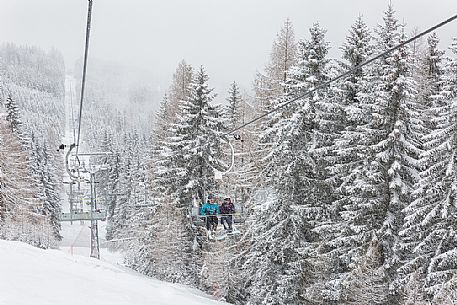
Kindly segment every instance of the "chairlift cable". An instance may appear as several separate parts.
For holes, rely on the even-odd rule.
[[[70,97],[71,115],[71,127],[73,131],[73,142],[76,143],[76,133],[75,126],[74,115],[73,98],[73,88],[71,84],[71,82],[69,86],[70,92]]]
[[[86,33],[85,48],[84,59],[83,70],[81,90],[80,103],[79,113],[79,117],[78,122],[79,120],[78,129],[78,133],[76,145],[76,158],[79,162],[78,154],[80,142],[80,137],[82,121],[82,114],[84,95],[86,79],[87,64],[89,44],[91,24],[92,6],[93,0],[88,0],[88,11],[87,20]]]
[[[305,97],[310,95],[315,92],[331,84],[332,83],[344,78],[355,72],[361,68],[375,61],[400,48],[418,39],[443,26],[457,19],[457,14],[426,30],[403,42],[387,50],[347,71],[331,79],[304,93],[292,98],[288,101],[265,113],[253,119],[242,125],[231,130],[226,133],[227,135],[231,135],[247,126],[252,124],[265,117]]]

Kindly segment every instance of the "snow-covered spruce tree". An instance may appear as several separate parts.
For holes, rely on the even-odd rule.
[[[446,196],[447,187],[443,187],[443,179],[446,175],[448,163],[451,156],[447,145],[452,133],[445,131],[449,127],[451,111],[449,100],[444,81],[444,52],[437,48],[438,40],[437,35],[433,34],[427,39],[427,47],[419,68],[417,72],[421,75],[417,97],[425,108],[422,112],[423,149],[420,160],[420,177],[416,184],[413,194],[413,201],[405,209],[405,222],[400,233],[403,251],[405,254],[403,266],[399,269],[398,285],[403,286],[414,280],[419,286],[424,287],[427,266],[435,252],[439,241],[437,237],[443,233],[434,232],[434,226],[440,217],[438,211],[443,200]],[[409,291],[405,291],[406,298],[410,300]],[[437,219],[431,215],[436,215]],[[421,293],[425,292],[421,288]],[[428,234],[437,234],[432,236]]]
[[[60,233],[61,226],[59,218],[61,212],[59,188],[59,183],[61,183],[61,179],[59,179],[60,170],[54,167],[54,156],[50,153],[46,143],[43,143],[40,154],[40,178],[41,184],[44,189],[44,201],[43,214],[48,217],[52,228],[52,233],[57,241],[62,239]]]
[[[241,96],[240,89],[236,82],[233,82],[229,88],[227,100],[228,104],[224,112],[227,120],[226,127],[229,130],[239,126],[242,121],[242,105],[243,101]]]
[[[416,228],[423,233],[417,237],[419,242],[415,244],[414,251],[417,257],[404,266],[405,273],[417,267],[425,277],[424,288],[428,300],[433,301],[454,275],[454,271],[457,265],[455,245],[457,238],[454,228],[456,224],[455,217],[456,210],[454,203],[455,199],[456,179],[454,171],[457,140],[455,134],[457,126],[456,119],[457,115],[456,100],[457,95],[456,84],[457,59],[453,58],[447,65],[449,70],[441,77],[437,78],[436,86],[437,93],[432,96],[433,106],[431,123],[434,125],[432,131],[424,137],[425,144],[423,156],[424,170],[421,174],[421,194],[425,198],[416,200],[408,209],[409,215],[408,221],[404,236]],[[457,43],[450,48],[453,53],[457,55]]]
[[[271,166],[273,170],[269,178],[271,185],[276,192],[276,196],[272,196],[271,200],[256,208],[256,212],[250,217],[250,226],[246,235],[252,237],[252,243],[243,255],[244,264],[242,268],[245,276],[249,304],[307,304],[305,297],[305,290],[309,285],[313,277],[313,271],[311,265],[307,260],[309,256],[309,245],[317,239],[311,231],[312,224],[308,220],[310,216],[306,203],[318,199],[310,197],[314,195],[312,190],[314,182],[312,178],[313,170],[312,166],[313,161],[307,154],[306,149],[310,144],[305,132],[295,127],[307,128],[305,123],[290,120],[287,125],[282,127],[281,136],[281,141],[273,154],[274,162]]]
[[[135,140],[136,134],[126,132],[123,136],[124,147],[119,156],[119,170],[117,199],[116,204],[111,222],[112,238],[117,239],[127,239],[133,237],[134,233],[130,225],[132,217],[134,201],[133,200],[134,177],[135,173],[134,159],[137,152],[137,149]],[[121,246],[128,248],[128,243],[121,243]]]
[[[265,160],[265,167],[262,186],[273,191],[276,195],[263,209],[251,216],[250,223],[254,224],[248,229],[247,236],[251,236],[252,244],[246,252],[242,268],[246,273],[246,280],[248,299],[252,304],[304,304],[315,301],[316,294],[314,289],[308,289],[316,280],[314,273],[319,241],[319,231],[313,231],[329,220],[324,202],[326,198],[331,198],[328,185],[325,180],[325,163],[316,152],[316,148],[323,148],[326,144],[320,136],[327,126],[316,121],[324,117],[326,109],[325,104],[329,94],[329,90],[323,90],[310,97],[304,98],[296,109],[288,109],[278,114],[271,128],[265,131],[264,136],[274,135],[277,143]],[[290,76],[286,83],[297,90],[305,91],[328,79],[327,61],[326,57],[328,46],[324,39],[325,31],[316,24],[310,29],[311,39],[299,43],[299,55],[296,66],[289,69]],[[286,90],[285,95],[290,94],[290,90]]]
[[[97,185],[96,183],[97,204],[99,208],[102,208],[107,211],[107,216],[106,239],[110,241],[113,237],[113,222],[114,212],[117,205],[117,199],[119,195],[118,185],[119,181],[119,162],[120,160],[119,153],[115,152],[115,148],[114,138],[111,131],[105,128],[103,135],[103,137],[97,145],[97,151],[109,153],[103,157],[99,157],[96,159],[97,164],[102,165],[103,169],[97,172],[96,177]]]
[[[18,107],[16,102],[10,94],[6,99],[5,103],[5,107],[7,112],[6,115],[6,119],[10,124],[11,130],[14,132],[19,132],[19,126],[21,125],[21,121]]]
[[[147,249],[150,244],[150,240],[154,230],[151,220],[156,212],[156,204],[151,196],[149,188],[150,184],[148,175],[149,167],[146,162],[148,159],[146,151],[149,146],[146,139],[140,139],[138,146],[138,150],[133,163],[134,169],[132,177],[132,183],[133,187],[131,199],[133,203],[130,205],[132,209],[129,221],[129,227],[132,232],[129,238],[128,244],[127,259],[129,265],[135,265],[137,270],[144,272],[143,263],[148,264],[149,252]]]
[[[414,119],[417,115],[412,111],[417,108],[415,97],[416,85],[411,76],[408,47],[404,46],[378,61],[374,66],[373,77],[370,82],[360,95],[360,99],[364,115],[369,115],[367,124],[359,126],[360,132],[359,140],[365,151],[364,161],[354,169],[358,174],[347,187],[347,191],[351,194],[350,200],[344,208],[343,215],[348,220],[349,228],[354,234],[348,237],[349,241],[353,240],[356,244],[352,247],[360,253],[364,253],[363,249],[371,239],[372,233],[376,232],[382,245],[384,261],[383,268],[385,268],[388,282],[392,283],[395,278],[395,274],[400,262],[398,245],[399,241],[398,233],[403,223],[403,210],[411,202],[411,191],[416,179],[417,159],[419,153]],[[378,26],[375,53],[380,53],[394,46],[404,39],[402,29],[394,15],[393,9],[390,5],[384,16],[384,24]],[[390,289],[391,294],[388,300],[389,304],[397,304],[399,300],[397,291]]]
[[[59,191],[58,186],[61,185],[58,177],[61,176],[61,171],[56,168],[52,168],[54,164],[51,156],[48,155],[48,151],[45,142],[42,143],[35,135],[32,131],[29,141],[30,144],[25,147],[30,156],[31,175],[33,178],[34,189],[38,190],[37,194],[35,195],[38,200],[43,203],[42,213],[44,217],[49,219],[50,224],[52,228],[52,233],[55,240],[61,240],[60,229],[61,227],[59,217],[61,212]]]
[[[154,166],[156,173],[156,179],[154,183],[162,192],[155,218],[154,226],[161,229],[154,233],[154,242],[160,247],[151,247],[153,261],[151,265],[152,273],[157,272],[159,276],[168,280],[204,287],[204,283],[201,283],[199,275],[201,270],[201,246],[197,241],[198,232],[189,219],[189,213],[194,199],[202,201],[206,192],[215,190],[214,167],[218,167],[221,156],[220,146],[222,126],[219,116],[220,110],[211,105],[213,98],[212,89],[208,88],[208,77],[204,69],[200,68],[196,73],[191,84],[190,97],[179,102],[180,114],[176,123],[171,122],[168,129],[170,133],[166,134],[160,145],[161,149]],[[166,251],[169,255],[164,257],[161,251]]]
[[[329,149],[331,153],[327,153],[327,169],[331,184],[335,194],[329,208],[330,221],[325,227],[325,237],[322,244],[323,252],[321,256],[324,264],[330,272],[321,288],[322,296],[328,301],[341,302],[344,297],[343,291],[345,286],[344,281],[351,269],[351,259],[354,255],[354,241],[350,238],[354,233],[349,226],[342,212],[350,200],[352,195],[347,186],[357,177],[358,173],[355,169],[360,166],[364,159],[363,155],[364,151],[360,138],[361,134],[359,127],[368,123],[362,109],[360,98],[363,89],[369,81],[369,71],[365,68],[360,68],[340,84],[339,92],[334,92],[333,98],[340,99],[339,109],[334,112],[340,111],[339,120],[334,126],[341,128],[340,134]],[[367,59],[372,54],[371,35],[363,19],[359,16],[351,28],[342,49],[343,53],[343,61],[340,68],[342,72],[355,68]]]
[[[457,276],[454,275],[443,287],[436,295],[434,299],[434,303],[432,304],[443,305],[453,305],[457,304]],[[418,304],[421,305],[423,304]]]
[[[216,182],[214,178],[214,168],[221,166],[220,161],[222,157],[221,143],[224,139],[222,134],[223,128],[221,112],[221,108],[210,105],[214,98],[213,89],[208,88],[208,77],[202,66],[196,73],[193,81],[191,85],[191,94],[189,99],[180,103],[182,114],[179,120],[179,124],[176,128],[178,140],[175,144],[173,150],[180,152],[177,156],[181,167],[185,169],[186,176],[183,177],[182,183],[177,190],[176,197],[176,208],[182,215],[183,220],[181,225],[187,229],[189,240],[184,240],[187,244],[185,251],[190,254],[193,250],[198,256],[198,251],[195,251],[196,233],[194,228],[192,228],[188,220],[188,213],[194,198],[201,202],[203,201],[205,192],[210,192],[215,190],[216,186]],[[191,272],[198,272],[201,270],[195,269]],[[194,256],[194,260],[199,258]],[[182,148],[177,151],[176,148]],[[189,249],[192,245],[193,249]],[[198,283],[201,285],[205,283]]]
[[[134,256],[130,260],[134,263],[130,265],[139,272],[166,280],[174,282],[180,281],[185,282],[182,276],[181,269],[181,265],[177,263],[179,259],[180,254],[176,246],[179,241],[176,219],[174,216],[176,211],[173,209],[169,194],[174,194],[176,191],[176,179],[178,179],[182,169],[176,167],[174,163],[174,156],[170,145],[176,137],[174,137],[175,131],[172,127],[177,112],[169,108],[176,107],[171,104],[167,94],[163,98],[159,108],[152,136],[151,151],[151,163],[149,176],[152,184],[151,195],[154,201],[157,205],[155,212],[148,221],[147,226],[149,232],[138,237],[140,246],[136,248]]]
[[[123,195],[121,192],[120,182],[121,170],[121,162],[120,153],[117,148],[107,149],[112,152],[112,155],[108,157],[108,175],[106,183],[106,189],[107,195],[105,203],[105,208],[107,212],[107,220],[106,235],[106,239],[109,240],[113,239],[115,234],[115,225],[114,227],[115,212],[118,205],[119,200]]]
[[[335,237],[340,231],[339,216],[338,209],[334,204],[338,198],[335,190],[337,186],[335,178],[331,175],[336,162],[336,156],[334,146],[335,140],[343,128],[344,114],[339,90],[333,86],[329,86],[314,93],[305,100],[304,108],[297,113],[303,117],[301,124],[305,124],[304,132],[308,134],[310,145],[304,148],[313,160],[313,168],[308,177],[314,181],[310,196],[319,199],[312,204],[308,201],[306,209],[313,212],[304,213],[313,224],[313,232],[319,237],[312,245],[314,259],[313,263],[319,276],[308,290],[309,298],[314,301],[333,302],[338,300],[332,288],[332,273],[336,262],[332,248],[326,243]],[[317,23],[310,28],[310,40],[299,43],[299,54],[296,66],[290,69],[291,78],[286,82],[290,89],[296,87],[293,91],[302,93],[317,87],[329,79],[332,73],[331,61],[326,58],[329,49],[328,44],[325,40],[325,30]]]
[[[290,66],[287,72],[287,77],[283,83],[283,94],[272,101],[271,107],[265,110],[269,110],[288,101],[288,99],[313,88],[322,82],[328,79],[328,60],[326,56],[328,52],[328,43],[324,41],[325,30],[321,29],[317,22],[310,30],[311,36],[309,40],[303,40],[299,41],[297,55],[295,65]],[[278,140],[278,126],[281,126],[283,120],[291,119],[295,111],[292,105],[284,108],[265,117],[261,126],[259,141],[259,146],[265,151],[262,157],[262,169],[268,168],[265,164],[269,158],[267,155],[274,149]],[[314,94],[304,107],[302,102],[300,107],[308,108],[302,112],[307,115],[306,121],[310,130],[315,127],[316,105],[320,98],[320,94],[326,95],[326,93],[321,92]]]
[[[213,89],[208,88],[208,77],[202,66],[196,74],[192,85],[191,95],[188,101],[182,101],[181,105],[182,114],[177,130],[180,142],[179,145],[183,147],[182,154],[183,161],[186,165],[187,175],[187,182],[184,191],[189,196],[201,195],[206,191],[214,191],[215,184],[214,177],[214,167],[217,167],[222,155],[221,148],[223,126],[220,108],[212,106],[211,103],[215,96],[212,92]]]

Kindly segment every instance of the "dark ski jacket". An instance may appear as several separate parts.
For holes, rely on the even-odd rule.
[[[220,207],[220,213],[223,214],[234,214],[235,212],[235,208],[233,203],[232,202],[226,203],[228,202],[223,202],[221,206]]]
[[[216,203],[211,204],[208,202],[202,206],[202,208],[200,214],[203,215],[215,215],[220,214],[220,210],[218,204]]]

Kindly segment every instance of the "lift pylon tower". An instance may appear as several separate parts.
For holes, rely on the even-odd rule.
[[[96,219],[92,217],[91,222],[91,254],[90,256],[95,258],[100,259],[99,243],[98,232],[98,224]],[[91,194],[91,214],[94,215],[94,214],[97,210],[96,194],[95,185],[95,172],[91,172],[90,174]]]

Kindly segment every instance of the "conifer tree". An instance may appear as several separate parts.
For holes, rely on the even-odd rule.
[[[45,215],[49,218],[50,223],[52,227],[52,232],[56,240],[61,240],[62,236],[60,235],[60,231],[61,227],[59,217],[61,213],[59,189],[59,185],[60,179],[58,178],[58,174],[62,174],[52,165],[54,156],[50,153],[47,147],[46,143],[44,143],[41,152],[40,158],[42,163],[40,175],[42,186],[43,184],[45,198],[44,199],[44,204],[43,211]]]
[[[205,199],[204,194],[215,189],[214,168],[220,166],[221,155],[220,144],[222,137],[221,108],[211,105],[214,95],[208,85],[208,77],[204,69],[200,68],[190,86],[190,95],[187,100],[179,101],[180,114],[177,119],[177,123],[169,122],[168,131],[162,139],[159,137],[158,148],[154,155],[153,165],[156,171],[154,184],[161,194],[152,225],[155,229],[154,240],[151,244],[148,256],[161,259],[149,266],[150,272],[157,273],[161,277],[170,280],[202,287],[201,279],[199,275],[201,270],[201,246],[196,229],[189,220],[189,214],[194,198],[200,202]],[[161,250],[169,252],[169,259],[162,259]],[[165,111],[168,106],[164,104],[161,111]],[[171,245],[170,239],[174,241]]]
[[[344,207],[343,215],[347,219],[350,231],[354,234],[347,239],[355,242],[354,249],[362,253],[363,246],[370,240],[372,232],[376,232],[382,245],[383,253],[385,260],[384,265],[388,282],[392,283],[401,260],[400,255],[398,234],[403,222],[403,210],[409,203],[411,199],[410,195],[415,182],[419,149],[417,141],[418,137],[414,119],[418,117],[412,110],[416,108],[414,97],[416,93],[416,85],[411,76],[408,47],[404,46],[382,59],[374,66],[373,77],[367,87],[363,89],[360,99],[364,116],[367,116],[367,123],[359,127],[359,142],[362,147],[364,154],[362,161],[354,170],[357,174],[349,183],[346,189],[351,195],[350,200]],[[384,14],[384,24],[377,27],[376,53],[382,52],[392,47],[405,39],[391,5]],[[395,304],[399,301],[397,293],[393,288],[390,303]]]
[[[427,40],[427,47],[419,69],[421,78],[419,88],[418,97],[425,107],[423,111],[423,150],[420,161],[420,178],[417,182],[413,194],[413,201],[405,210],[405,223],[400,234],[402,238],[402,247],[405,253],[404,264],[399,273],[399,284],[403,285],[409,281],[411,276],[415,275],[415,280],[420,285],[424,285],[425,263],[435,249],[422,247],[420,252],[418,247],[424,230],[424,211],[433,210],[443,196],[441,184],[445,172],[447,148],[439,148],[441,143],[447,139],[438,135],[441,128],[445,128],[449,119],[449,106],[444,89],[444,77],[443,58],[444,52],[437,49],[438,41],[436,35],[432,34]]]
[[[314,231],[326,221],[326,213],[324,205],[325,195],[328,189],[325,185],[324,176],[325,166],[315,152],[317,148],[327,145],[319,138],[318,119],[323,116],[326,100],[329,96],[327,90],[301,100],[297,110],[287,109],[278,115],[272,122],[272,127],[264,133],[271,133],[278,142],[267,157],[268,162],[264,173],[262,186],[273,191],[275,195],[263,211],[253,215],[250,221],[256,225],[248,229],[248,234],[252,236],[253,242],[248,251],[244,268],[250,271],[247,282],[252,285],[248,290],[253,303],[278,304],[306,304],[312,301],[312,292],[308,291],[314,280],[312,257],[316,254],[320,235]],[[310,29],[311,39],[299,43],[300,54],[297,61],[297,66],[290,68],[287,83],[296,90],[307,90],[326,80],[328,76],[326,53],[327,55],[328,47],[324,39],[325,31],[316,24]]]
[[[20,116],[18,107],[16,101],[11,97],[13,96],[9,95],[6,100],[5,105],[7,113],[6,115],[6,119],[10,124],[12,132],[13,131],[18,133],[18,129],[21,124]]]
[[[182,113],[177,131],[182,149],[182,158],[186,165],[188,183],[186,187],[189,194],[202,194],[206,191],[214,190],[215,185],[214,176],[214,167],[219,165],[218,162],[221,156],[220,146],[223,126],[221,120],[219,110],[210,104],[214,98],[213,89],[208,88],[208,77],[202,66],[197,73],[192,84],[192,90],[189,100],[181,103]]]
[[[428,117],[424,125],[430,131],[423,136],[424,144],[424,150],[421,156],[422,170],[415,194],[415,199],[406,209],[406,221],[401,234],[404,248],[414,255],[406,256],[406,261],[400,270],[400,285],[404,285],[415,272],[419,273],[416,280],[424,289],[425,299],[432,301],[453,277],[453,270],[457,264],[455,257],[455,249],[451,246],[456,240],[455,233],[452,227],[454,223],[452,215],[456,211],[453,202],[456,181],[453,173],[455,165],[455,148],[456,111],[453,99],[457,96],[453,92],[455,84],[455,58],[448,66],[448,72],[444,68],[443,52],[437,49],[438,38],[434,34],[428,38],[428,45],[425,58],[422,66],[424,70],[424,79],[421,92],[421,97],[430,108],[424,115]]]
[[[330,210],[331,220],[326,226],[326,237],[323,241],[325,252],[323,264],[332,270],[330,277],[325,282],[321,288],[322,293],[328,301],[332,300],[340,303],[344,295],[345,280],[352,267],[354,254],[354,243],[351,238],[352,230],[348,225],[344,207],[350,202],[353,195],[347,188],[358,174],[357,169],[363,160],[362,156],[364,152],[363,145],[359,140],[360,134],[360,126],[367,124],[360,99],[363,91],[369,81],[369,69],[361,68],[341,83],[339,94],[334,94],[334,98],[340,99],[340,109],[342,113],[339,117],[342,129],[335,139],[333,145],[329,147],[331,159],[329,163],[328,172],[334,192]],[[342,70],[346,71],[356,67],[366,60],[372,54],[371,35],[363,19],[359,16],[351,28],[342,47],[344,61],[340,63]]]
[[[228,94],[229,94],[228,98],[226,99],[228,103],[225,113],[226,113],[226,117],[228,121],[226,128],[230,130],[236,127],[241,123],[242,115],[242,99],[239,87],[235,81],[230,86]]]

